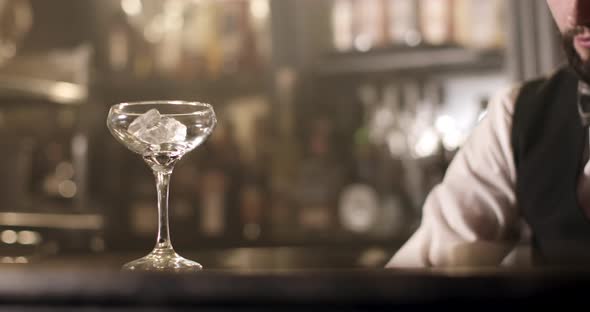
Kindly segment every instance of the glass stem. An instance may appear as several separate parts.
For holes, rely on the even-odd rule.
[[[168,214],[168,203],[169,185],[171,173],[171,169],[170,171],[154,171],[154,173],[156,180],[158,203],[158,235],[155,250],[173,250],[170,238]]]

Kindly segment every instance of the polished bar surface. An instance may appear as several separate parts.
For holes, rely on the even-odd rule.
[[[582,270],[507,270],[491,269],[411,270],[282,270],[239,271],[207,270],[193,274],[137,273],[126,273],[110,270],[74,269],[45,269],[41,267],[0,268],[0,307],[30,307],[47,308],[70,307],[93,307],[107,310],[145,308],[165,310],[175,308],[198,308],[205,311],[274,311],[286,309],[290,311],[307,311],[311,308],[332,311],[357,311],[378,310],[460,306],[488,309],[513,308],[520,304],[531,303],[557,303],[563,300],[580,301],[587,297],[586,290],[590,288],[590,272]]]

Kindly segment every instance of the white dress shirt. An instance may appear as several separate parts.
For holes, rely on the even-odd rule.
[[[474,129],[451,163],[442,182],[431,190],[424,204],[421,223],[418,229],[386,265],[387,268],[408,267],[471,266],[478,265],[502,265],[508,263],[509,256],[522,245],[526,246],[530,237],[530,230],[520,217],[515,196],[516,175],[511,143],[511,127],[515,101],[520,85],[508,88],[497,93],[489,102],[487,114]],[[587,162],[579,185],[582,189],[590,179],[590,167]],[[588,191],[582,190],[578,194],[588,194]]]

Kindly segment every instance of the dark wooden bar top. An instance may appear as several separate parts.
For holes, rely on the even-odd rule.
[[[590,297],[590,272],[585,270],[509,269],[457,269],[403,270],[399,269],[343,270],[256,270],[243,271],[207,270],[192,274],[154,273],[123,273],[116,270],[84,268],[50,268],[21,266],[0,268],[0,310],[17,311],[31,309],[38,311],[51,311],[63,309],[125,311],[130,310],[169,311],[176,310],[225,311],[406,311],[426,308],[469,307],[484,310],[512,309],[524,304],[531,305],[582,302]]]

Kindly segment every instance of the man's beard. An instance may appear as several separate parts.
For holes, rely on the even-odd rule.
[[[573,29],[568,31],[562,35],[562,45],[569,64],[576,73],[581,80],[590,85],[590,62],[586,62],[582,60],[575,48],[574,44],[575,36],[580,33],[580,29]]]

